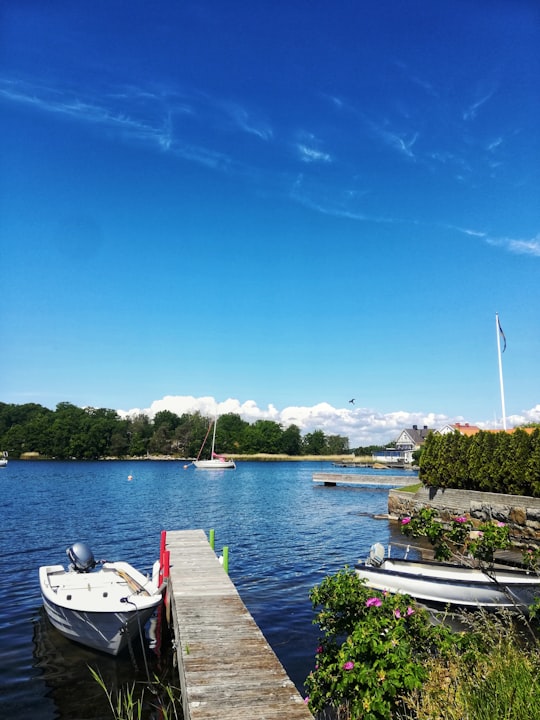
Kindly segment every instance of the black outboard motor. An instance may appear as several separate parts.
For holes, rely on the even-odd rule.
[[[70,559],[72,568],[76,571],[82,573],[89,572],[97,565],[92,552],[86,543],[77,542],[67,549],[66,553]]]

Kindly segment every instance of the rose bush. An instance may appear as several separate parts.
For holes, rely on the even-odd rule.
[[[318,611],[314,621],[325,634],[317,649],[315,670],[306,679],[309,708],[315,714],[332,710],[336,717],[346,717],[351,720],[388,720],[403,694],[421,686],[426,676],[425,661],[447,651],[456,641],[447,627],[431,625],[427,611],[418,607],[410,597],[403,595],[394,596],[369,589],[353,570],[346,568],[335,575],[325,578],[310,594],[313,608]]]
[[[496,551],[508,549],[511,545],[508,526],[500,522],[481,523],[476,529],[473,524],[466,516],[456,516],[446,523],[437,517],[437,512],[432,508],[426,507],[421,509],[417,515],[402,517],[401,522],[401,530],[404,535],[411,537],[425,537],[433,545],[436,560],[448,560],[454,557],[463,557],[467,556],[476,560],[482,565],[493,565]]]

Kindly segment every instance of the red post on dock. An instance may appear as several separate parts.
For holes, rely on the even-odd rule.
[[[166,531],[162,530],[161,533],[160,545],[159,566],[159,585],[160,587],[165,576],[164,573],[164,568],[166,548]],[[168,578],[168,571],[167,576]]]
[[[163,574],[163,578],[165,579],[169,578],[170,570],[170,551],[166,550],[164,553]]]

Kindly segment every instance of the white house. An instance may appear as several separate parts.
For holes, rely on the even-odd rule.
[[[383,451],[379,451],[373,454],[373,461],[396,466],[411,465],[413,462],[413,452],[421,447],[424,443],[430,430],[427,425],[420,429],[416,425],[412,425],[414,427],[402,430],[396,441],[395,448],[387,448]]]

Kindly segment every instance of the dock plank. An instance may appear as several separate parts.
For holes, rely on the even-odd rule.
[[[202,530],[167,531],[166,546],[170,553],[169,599],[174,630],[185,720],[305,720],[314,720],[299,693],[241,599],[233,583],[225,572]]]

